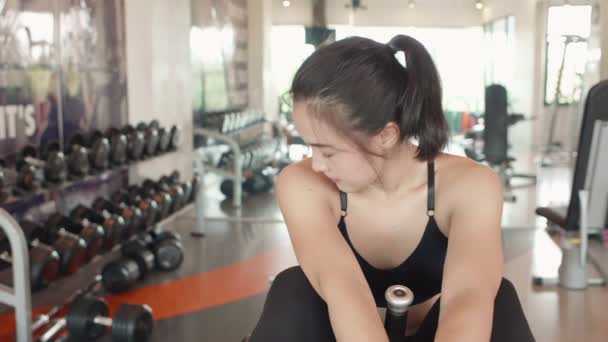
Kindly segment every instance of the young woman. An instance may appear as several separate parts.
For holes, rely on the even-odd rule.
[[[300,265],[281,272],[275,279],[268,295],[261,318],[250,338],[250,342],[301,341],[388,341],[377,307],[385,307],[384,292],[390,285],[401,284],[410,288],[415,296],[404,335],[408,341],[512,341],[525,342],[534,340],[513,285],[503,277],[501,222],[503,195],[500,180],[492,170],[471,160],[441,152],[450,137],[443,111],[440,78],[430,55],[421,43],[411,37],[399,35],[386,44],[358,37],[349,38],[321,47],[306,60],[295,75],[291,90],[294,101],[294,120],[299,133],[312,148],[312,157],[285,168],[276,181],[276,194]],[[401,65],[395,55],[401,52],[405,54],[405,66]]]

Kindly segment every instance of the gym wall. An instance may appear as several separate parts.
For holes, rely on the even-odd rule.
[[[124,5],[122,0],[107,1],[99,0],[90,0],[80,3],[67,0],[13,0],[6,2],[0,13],[2,17],[0,33],[5,43],[0,50],[0,155],[13,170],[17,153],[28,144],[39,146],[55,140],[65,145],[74,134],[123,126],[127,121],[127,96],[123,20]],[[2,206],[19,217],[27,212],[35,217],[40,213],[71,208],[74,204],[112,191],[126,182],[126,172],[113,172],[105,176],[78,183],[57,191],[50,191],[32,195],[20,200],[6,203]]]
[[[176,169],[180,171],[182,179],[189,179],[192,174],[192,97],[191,93],[190,36],[191,17],[190,0],[127,0],[125,4],[125,18],[128,103],[128,122],[135,126],[139,121],[148,122],[156,118],[162,126],[180,125],[183,129],[181,145],[177,153],[171,153],[137,164],[129,169],[129,178],[131,182],[136,183],[147,177],[154,178]]]

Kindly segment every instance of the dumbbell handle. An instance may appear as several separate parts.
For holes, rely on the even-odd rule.
[[[47,342],[51,341],[53,337],[67,325],[67,320],[64,318],[60,318],[62,319],[57,320],[42,336],[38,338],[37,342]]]
[[[100,316],[96,316],[93,320],[94,323],[99,325],[103,325],[109,327],[111,327],[113,322],[113,319],[109,317]]]
[[[46,166],[45,161],[35,158],[31,157],[28,156],[23,159],[28,163],[38,167],[42,167]]]

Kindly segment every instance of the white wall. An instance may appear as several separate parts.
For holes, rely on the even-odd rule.
[[[599,5],[600,9],[600,15],[601,35],[602,33],[601,40],[602,55],[601,64],[601,79],[608,79],[608,5],[605,1]]]
[[[126,0],[125,5],[127,68],[129,108],[129,122],[134,125],[141,121],[148,122],[156,118],[162,126],[181,125],[183,129],[182,144],[178,152],[147,161],[131,169],[130,176],[135,182],[145,177],[155,178],[177,168],[182,174],[182,179],[188,179],[192,174],[192,107],[190,61],[190,44],[189,40],[191,16],[190,0]]]
[[[326,9],[327,25],[352,24],[363,26],[408,26],[431,27],[462,27],[478,25],[481,23],[481,13],[473,7],[473,1],[465,0],[417,0],[417,6],[413,9],[408,8],[408,0],[363,0],[362,3],[367,6],[367,10],[358,10],[352,16],[352,11],[344,6],[350,0],[326,0]],[[280,0],[272,0],[273,12],[272,22],[276,25],[312,25],[312,0],[293,0],[290,7],[285,8]]]
[[[249,36],[248,43],[249,65],[249,107],[256,110],[263,110],[271,120],[277,116],[277,110],[278,106],[272,81],[271,48],[270,40],[271,38],[273,6],[273,0],[249,0],[247,4],[248,6],[248,32]]]

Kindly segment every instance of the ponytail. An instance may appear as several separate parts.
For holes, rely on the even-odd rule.
[[[424,46],[417,40],[411,37],[403,35],[397,35],[386,44],[392,49],[393,53],[404,52],[406,61],[405,72],[405,91],[398,101],[396,115],[399,120],[402,138],[416,138],[418,142],[417,158],[421,160],[433,159],[446,145],[449,138],[449,128],[443,112],[442,103],[442,91],[440,77],[431,56]]]

